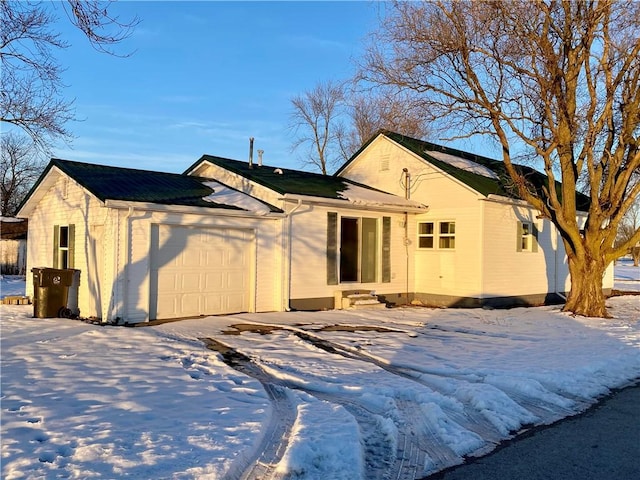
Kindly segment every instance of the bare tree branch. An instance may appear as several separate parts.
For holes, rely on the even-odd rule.
[[[60,4],[39,2],[0,1],[0,65],[2,69],[0,104],[0,121],[18,127],[31,138],[40,149],[46,150],[56,140],[70,141],[72,136],[65,124],[74,118],[73,101],[62,97],[64,86],[62,76],[64,69],[56,60],[55,51],[70,46],[53,29],[55,19],[53,7],[62,5],[73,24],[79,28],[98,51],[115,54],[111,47],[128,38],[139,21],[135,18],[129,22],[124,22],[109,14],[110,2],[69,0]]]

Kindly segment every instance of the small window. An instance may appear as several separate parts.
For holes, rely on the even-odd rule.
[[[422,222],[418,224],[418,248],[434,248],[434,222]]]
[[[74,267],[74,242],[75,238],[74,225],[60,226],[56,225],[54,228],[54,239],[53,264],[54,268],[66,269]]]
[[[517,224],[517,251],[532,252],[537,252],[537,229],[535,225],[531,222],[520,222],[520,220]]]
[[[455,249],[455,222],[446,221],[444,222],[438,222],[438,227],[436,231],[435,222],[422,222],[418,223],[418,248],[425,249],[433,249],[437,247],[439,249]]]
[[[444,249],[455,249],[455,222],[440,222],[439,227],[439,248]]]
[[[526,222],[522,224],[521,247],[521,250],[526,251],[530,251],[532,244],[532,229],[530,223]]]

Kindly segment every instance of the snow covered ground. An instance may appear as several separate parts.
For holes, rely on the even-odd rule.
[[[419,478],[463,461],[464,456],[484,454],[520,430],[580,412],[612,388],[624,386],[640,377],[640,296],[628,295],[607,300],[613,319],[586,319],[561,313],[558,307],[522,308],[506,310],[401,308],[377,310],[245,314],[188,320],[143,328],[98,326],[68,319],[34,319],[32,306],[1,306],[2,388],[1,396],[2,478],[121,478],[224,479],[259,478],[332,479]],[[4,278],[2,296],[12,287]]]
[[[640,267],[634,267],[632,259],[628,256],[623,258],[619,259],[614,267],[614,288],[623,291],[627,291],[640,292]]]

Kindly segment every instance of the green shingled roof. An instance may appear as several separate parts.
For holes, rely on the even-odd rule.
[[[492,194],[521,199],[507,172],[504,163],[500,161],[405,136],[388,130],[382,130],[375,135],[347,162],[336,172],[337,176],[381,133],[393,141],[401,145],[431,164],[467,185],[484,196]],[[471,161],[492,171],[498,178],[492,178],[469,171],[439,160],[434,156],[429,154],[430,151],[443,153]],[[521,171],[535,189],[540,192],[543,186],[548,185],[548,177],[542,173],[528,166],[516,165],[517,169]],[[576,191],[578,210],[588,210],[589,198]],[[556,182],[559,191],[560,183]]]
[[[248,162],[234,160],[208,155],[203,155],[200,160],[190,167],[187,172],[203,161],[209,162],[281,194],[290,194],[312,196],[324,198],[341,199],[340,193],[348,189],[349,185],[356,185],[374,191],[380,191],[371,187],[359,184],[344,178],[278,167],[254,164],[250,166]]]
[[[99,165],[56,159],[52,159],[38,182],[33,188],[32,193],[40,182],[53,167],[58,168],[102,201],[109,200],[115,200],[161,204],[205,207],[244,211],[240,207],[212,202],[203,199],[213,193],[213,189],[205,185],[206,179],[180,174],[167,173]],[[275,207],[271,207],[272,211],[281,211]]]

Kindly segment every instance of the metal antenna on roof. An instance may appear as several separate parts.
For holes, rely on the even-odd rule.
[[[262,159],[264,152],[264,150],[260,149],[258,151],[257,149],[258,155],[258,166],[262,167]]]
[[[249,168],[253,168],[253,151],[254,137],[250,137],[249,140]]]

